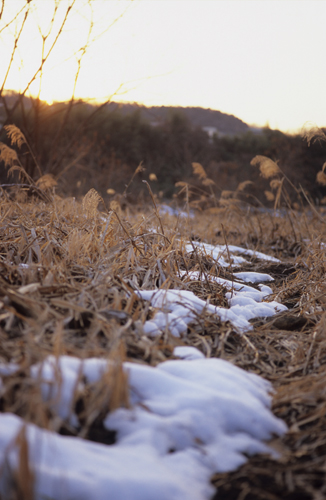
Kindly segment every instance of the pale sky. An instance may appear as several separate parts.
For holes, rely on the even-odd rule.
[[[119,90],[113,100],[134,101],[149,105],[166,105],[197,106],[214,109],[237,116],[250,125],[264,126],[268,123],[270,127],[286,131],[300,130],[308,121],[319,126],[326,126],[326,0],[136,0],[132,2],[111,0],[93,0],[94,30],[91,38],[98,37],[91,44],[84,58],[76,90],[76,97],[103,99]],[[77,0],[64,31],[45,68],[41,89],[41,98],[51,101],[70,99],[76,67],[76,58],[73,54],[84,44],[87,36],[90,13],[86,0]],[[15,60],[5,88],[23,88],[40,61],[40,32],[37,26],[38,21],[44,33],[47,28],[49,15],[52,11],[53,0],[34,0],[35,11],[26,24]],[[0,33],[0,87],[11,55],[14,26]],[[25,2],[19,0],[7,0],[2,26],[10,16],[10,9],[16,9]],[[123,16],[110,28],[111,23],[124,11]],[[69,0],[63,0],[61,7],[67,6]],[[37,92],[38,85],[33,85],[32,92]]]

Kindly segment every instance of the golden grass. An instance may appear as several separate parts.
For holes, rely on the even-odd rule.
[[[23,144],[28,144],[24,135],[18,127],[12,124],[10,125],[5,125],[4,128],[5,129],[10,140],[12,145],[16,145],[20,149]]]
[[[52,188],[56,187],[58,183],[57,182],[53,176],[52,174],[46,174],[42,176],[37,180],[36,185],[38,187],[42,190],[52,189]]]
[[[275,162],[269,158],[261,155],[259,155],[254,157],[251,161],[251,165],[260,167],[259,168],[262,176],[267,179],[274,177],[279,174],[280,174],[280,170],[276,162]]]
[[[281,219],[276,213],[245,208],[235,204],[211,206],[196,213],[196,218],[184,220],[160,215],[152,192],[152,204],[145,207],[129,206],[123,211],[117,198],[113,210],[100,212],[98,208],[105,201],[92,189],[81,202],[51,195],[51,201],[47,202],[22,190],[13,188],[12,194],[2,191],[0,199],[0,363],[17,362],[21,372],[3,378],[4,390],[0,399],[1,412],[15,412],[29,422],[63,433],[108,443],[113,439],[103,427],[103,417],[119,406],[129,407],[128,382],[121,368],[124,360],[153,365],[172,358],[174,346],[186,344],[197,347],[208,357],[220,357],[271,380],[277,392],[274,399],[274,412],[288,423],[291,432],[275,444],[283,451],[280,461],[255,456],[236,473],[215,475],[214,482],[219,488],[219,498],[281,498],[312,499],[318,489],[325,488],[324,471],[326,460],[326,431],[323,423],[326,410],[326,392],[324,388],[326,357],[326,287],[324,278],[326,269],[325,225],[319,212],[293,210]],[[232,269],[223,269],[210,257],[194,252],[186,255],[183,245],[193,239],[215,244],[234,244],[258,250],[280,258],[281,265],[252,259],[250,269],[271,274],[276,280],[272,285],[274,296],[288,306],[289,310],[274,317],[252,321],[253,330],[241,336],[231,326],[203,312],[189,327],[187,337],[174,338],[167,329],[160,337],[148,338],[143,335],[142,324],[154,314],[150,306],[132,292],[137,289],[173,288],[193,291],[198,297],[227,308],[224,287],[209,280],[195,281],[179,278],[179,269],[197,270],[233,279]],[[29,367],[50,355],[70,354],[83,359],[96,355],[108,360],[108,370],[97,384],[89,384],[83,392],[76,391],[74,403],[81,427],[77,430],[53,414],[50,404],[42,402],[39,380],[30,378]],[[15,445],[20,446],[21,461],[12,479],[18,496],[21,480],[27,481],[32,496],[32,470],[27,461],[26,439],[22,433]],[[269,178],[277,173],[276,166],[269,166],[264,175]],[[223,193],[225,201],[233,200],[234,193]],[[278,194],[280,183],[272,186]]]

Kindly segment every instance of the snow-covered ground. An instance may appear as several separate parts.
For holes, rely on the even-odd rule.
[[[288,308],[276,301],[266,301],[267,296],[272,294],[272,289],[263,283],[273,281],[272,277],[267,274],[252,272],[239,272],[233,274],[237,281],[231,281],[211,275],[207,273],[203,277],[199,271],[180,271],[180,277],[185,277],[189,281],[208,280],[217,282],[230,291],[225,294],[229,305],[229,309],[214,306],[199,298],[193,292],[182,290],[140,290],[135,292],[143,299],[151,302],[151,306],[157,311],[153,317],[144,323],[143,330],[146,335],[153,336],[158,336],[168,328],[174,336],[179,337],[186,334],[189,322],[196,321],[196,317],[204,311],[216,316],[222,321],[230,321],[240,334],[253,328],[248,320],[259,317],[269,317]],[[245,258],[236,254],[240,253],[257,259],[275,262],[280,262],[279,260],[262,253],[235,246],[229,246],[228,251],[233,261],[232,265],[250,264]],[[207,244],[194,242],[193,244],[198,250],[211,256],[223,267],[229,267],[230,263],[225,261],[227,250],[225,245],[212,246]],[[189,243],[185,248],[188,253],[193,252],[193,246]],[[259,290],[246,284],[249,283],[258,284]]]
[[[205,243],[193,241],[193,242],[186,245],[186,252],[193,252],[193,246],[198,248],[198,250],[209,255],[215,259],[219,265],[224,266],[222,267],[237,266],[243,264],[248,264],[248,261],[243,257],[241,255],[252,257],[258,259],[276,263],[280,263],[280,260],[276,258],[263,253],[259,252],[249,249],[245,249],[241,247],[232,245],[212,245]],[[228,252],[232,258],[232,263],[228,262],[226,259],[228,256]],[[234,254],[241,254],[240,256]]]
[[[161,363],[156,367],[127,362],[122,365],[129,381],[131,408],[120,408],[108,414],[104,421],[106,429],[117,431],[117,442],[110,446],[91,442],[77,437],[66,437],[34,426],[11,414],[0,414],[0,493],[4,499],[9,497],[9,471],[18,468],[20,450],[17,436],[23,429],[28,445],[29,460],[35,477],[35,498],[67,499],[154,500],[209,500],[215,492],[209,481],[212,474],[236,469],[247,460],[244,454],[267,453],[276,454],[264,443],[274,435],[283,435],[287,426],[270,412],[271,387],[268,382],[221,359],[206,359],[194,347],[178,347],[174,354],[181,358]],[[83,360],[68,356],[55,357],[49,356],[44,362],[31,368],[31,375],[40,381],[43,400],[49,402],[52,412],[78,428],[78,419],[73,410],[74,397],[87,385],[100,379],[108,368],[107,360],[95,358]],[[4,374],[6,367],[2,366],[0,371]],[[10,367],[11,374],[15,367]]]
[[[139,500],[209,500],[215,494],[209,478],[215,473],[234,470],[246,461],[248,455],[259,453],[276,454],[268,445],[268,440],[275,436],[282,436],[287,430],[285,423],[274,416],[270,409],[272,388],[269,382],[258,376],[247,372],[224,360],[204,358],[203,354],[193,347],[179,346],[174,351],[175,359],[161,363],[154,367],[137,363],[125,362],[122,367],[128,378],[130,406],[109,412],[107,408],[100,408],[106,415],[103,422],[107,431],[116,431],[116,442],[112,445],[99,444],[77,437],[67,437],[26,423],[16,415],[0,412],[0,497],[10,498],[11,472],[18,469],[22,436],[27,439],[29,460],[35,479],[35,499],[50,498],[54,500],[82,499]],[[167,329],[175,336],[185,336],[189,324],[205,311],[224,321],[229,320],[240,335],[251,328],[249,319],[260,316],[269,316],[287,308],[280,303],[266,300],[273,290],[264,283],[272,281],[272,277],[264,273],[244,272],[234,273],[234,281],[193,271],[188,273],[184,271],[178,276],[184,280],[210,279],[225,286],[229,308],[216,307],[185,290],[139,290],[135,292],[144,300],[149,302],[154,310],[153,318],[143,323],[143,333],[152,336],[159,335]],[[80,359],[70,356],[48,356],[43,362],[31,366],[30,375],[40,386],[43,400],[58,419],[62,419],[78,431],[80,423],[73,404],[80,394],[102,379],[114,362],[98,358]],[[222,266],[229,266],[226,247],[194,243],[198,251],[209,254]],[[246,256],[273,261],[278,260],[263,254],[229,246],[234,266],[246,262]],[[6,377],[16,373],[20,366],[11,363],[0,365],[0,393],[4,390]],[[194,246],[188,245],[185,250],[192,252]]]

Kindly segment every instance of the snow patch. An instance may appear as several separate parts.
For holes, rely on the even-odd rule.
[[[271,383],[258,376],[247,372],[222,359],[206,359],[196,348],[185,346],[175,347],[174,354],[186,359],[165,361],[156,367],[127,362],[123,363],[123,369],[127,373],[132,407],[118,409],[108,414],[104,421],[106,429],[117,431],[117,442],[111,446],[95,443],[76,437],[65,437],[29,424],[12,414],[0,414],[0,495],[7,499],[9,482],[8,471],[17,468],[19,460],[19,450],[14,438],[23,428],[27,439],[29,458],[35,477],[35,499],[50,498],[54,500],[67,500],[72,498],[105,500],[109,496],[111,500],[126,498],[133,500],[185,500],[209,500],[215,491],[209,481],[213,473],[232,471],[247,461],[246,455],[261,453],[275,454],[265,442],[275,435],[283,435],[287,429],[286,424],[271,413]],[[75,391],[101,379],[108,367],[107,360],[95,358],[83,360],[71,356],[49,357],[31,368],[32,377],[40,378],[43,399],[52,403],[51,410],[73,424],[78,424],[76,415],[71,419]]]
[[[192,244],[187,244],[185,248],[188,253],[193,252],[193,245],[197,247],[198,250],[209,255],[214,259],[223,267],[229,267],[230,265],[237,266],[243,263],[248,263],[248,261],[241,256],[233,255],[235,253],[245,255],[259,259],[271,262],[279,263],[282,262],[278,259],[260,252],[242,248],[237,246],[231,245],[212,245],[205,243],[193,241]],[[232,263],[227,262],[226,259],[230,252],[232,259]]]

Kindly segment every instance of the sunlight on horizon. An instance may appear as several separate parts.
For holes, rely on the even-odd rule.
[[[96,0],[93,5],[94,30],[90,37],[92,41],[82,61],[80,73],[76,88],[76,98],[91,99],[101,102],[111,96],[116,101],[126,101],[149,105],[197,106],[214,109],[236,116],[251,125],[263,126],[267,124],[284,131],[293,131],[301,128],[308,121],[323,127],[326,123],[326,108],[324,96],[326,85],[326,70],[322,62],[326,36],[323,24],[326,17],[326,3],[312,0],[304,0],[300,2],[267,0],[263,2],[247,0],[210,1],[202,0],[138,0],[133,2]],[[86,43],[91,12],[86,0],[77,0],[64,29],[45,66],[41,84],[38,78],[30,87],[31,93],[48,102],[69,100],[73,90],[79,49]],[[5,88],[23,91],[39,64],[41,59],[41,37],[49,28],[52,0],[32,2],[35,11],[28,19]],[[10,59],[15,26],[11,26],[10,33],[0,33],[0,87]],[[12,0],[5,8],[3,25],[24,1]],[[61,3],[58,18],[52,29],[52,39],[68,4],[66,0]],[[50,35],[46,49],[52,44]]]

